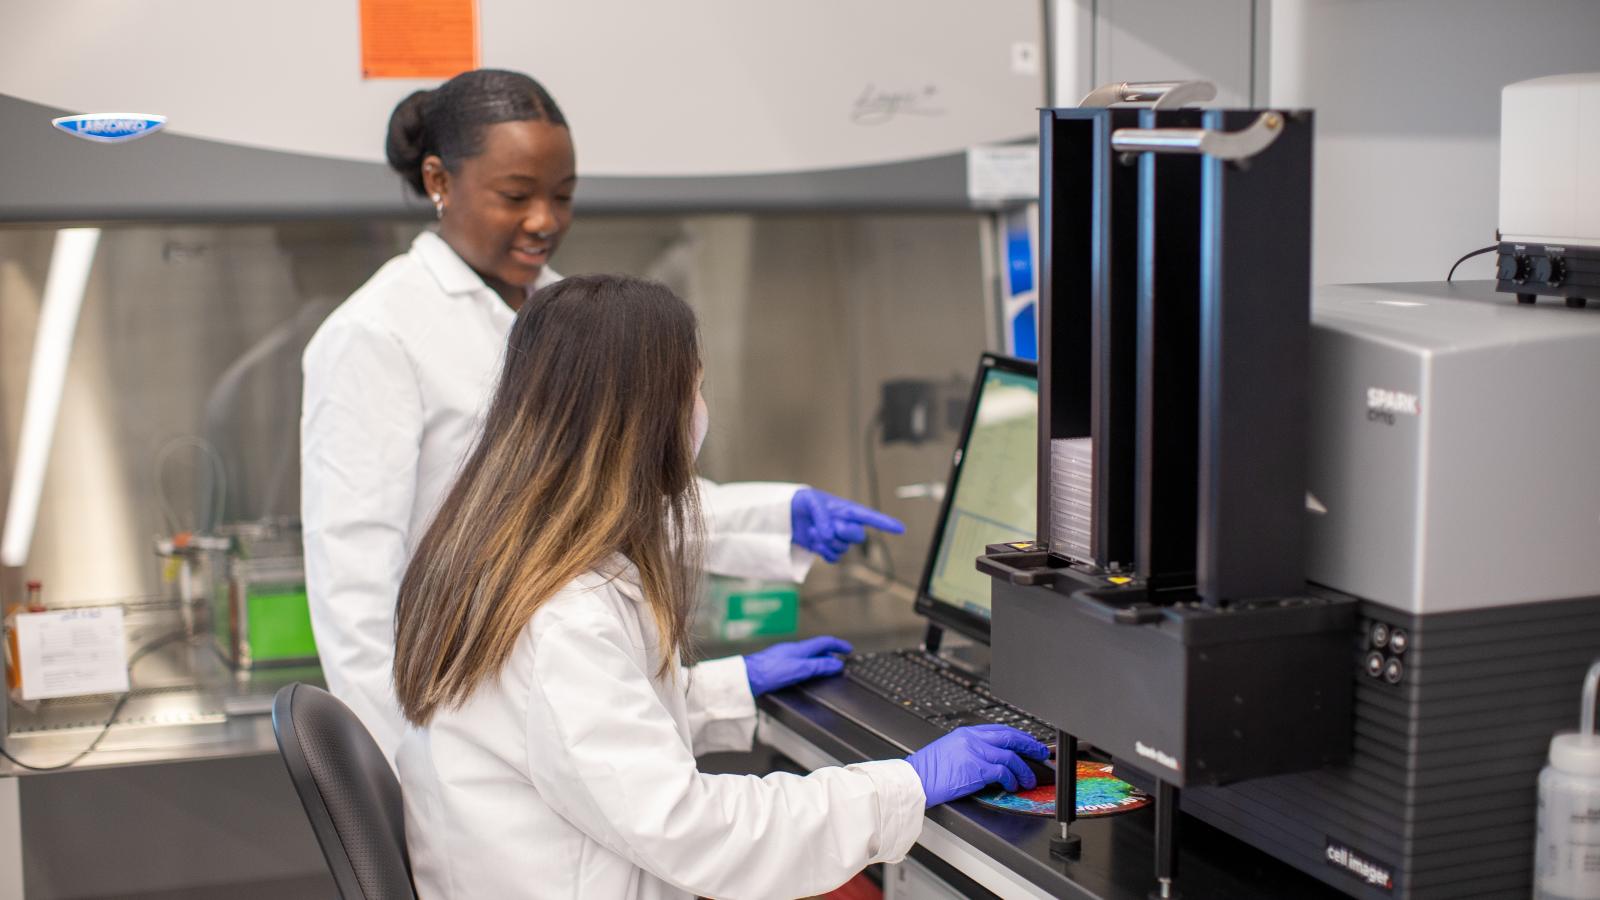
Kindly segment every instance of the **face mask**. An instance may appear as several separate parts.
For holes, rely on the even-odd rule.
[[[692,419],[692,439],[694,450],[694,455],[697,459],[701,447],[708,431],[709,423],[708,408],[703,398],[697,396]]]

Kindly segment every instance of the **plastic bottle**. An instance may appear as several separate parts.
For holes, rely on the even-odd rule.
[[[1600,900],[1600,734],[1596,734],[1595,709],[1600,680],[1600,660],[1591,666],[1584,681],[1580,731],[1557,733],[1550,743],[1549,761],[1538,777],[1538,833],[1535,856],[1535,900]]]
[[[16,615],[25,608],[22,604],[8,604],[5,611],[4,624],[5,637],[4,650],[6,689],[13,694],[19,691],[21,682],[20,659],[16,628]]]
[[[42,612],[46,610],[42,598],[42,583],[36,580],[31,580],[26,583],[26,599],[24,604],[13,604],[6,610],[5,621],[6,642],[5,647],[6,681],[7,690],[15,696],[20,692],[22,677],[16,627],[16,618],[19,613]]]

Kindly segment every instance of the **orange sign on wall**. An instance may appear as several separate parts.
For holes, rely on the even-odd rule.
[[[475,0],[360,0],[362,75],[367,79],[390,78],[443,79],[478,67],[478,30]]]

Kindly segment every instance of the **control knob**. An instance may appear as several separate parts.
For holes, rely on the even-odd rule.
[[[1499,258],[1498,269],[1498,278],[1503,281],[1509,281],[1520,284],[1527,280],[1528,270],[1528,264],[1527,257],[1521,254],[1502,253]]]
[[[1534,281],[1551,286],[1559,286],[1564,279],[1565,271],[1564,258],[1559,256],[1533,256],[1528,276]]]

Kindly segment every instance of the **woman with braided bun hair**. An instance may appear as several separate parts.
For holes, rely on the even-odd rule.
[[[385,151],[391,166],[415,192],[431,202],[438,218],[438,237],[515,312],[535,284],[553,282],[557,277],[543,271],[572,222],[572,203],[577,180],[573,143],[564,115],[548,92],[529,76],[498,70],[476,70],[456,77],[434,90],[416,91],[397,106],[391,117]]]
[[[565,115],[546,88],[522,73],[486,69],[464,72],[434,89],[414,92],[393,110],[386,139],[387,160],[406,184],[433,207],[437,226],[418,235],[408,252],[389,261],[327,318],[305,350],[301,433],[302,505],[306,576],[314,632],[328,687],[356,712],[392,762],[405,726],[392,684],[396,603],[405,567],[478,435],[517,312],[536,290],[561,280],[548,265],[571,225],[578,178],[573,140]],[[703,562],[708,571],[743,577],[801,580],[817,553],[833,562],[871,526],[899,531],[898,522],[819,491],[790,483],[700,484],[706,534]],[[825,662],[814,658],[793,661],[797,673]],[[783,681],[780,674],[762,682],[768,688]],[[755,672],[772,673],[772,665],[756,664]]]

